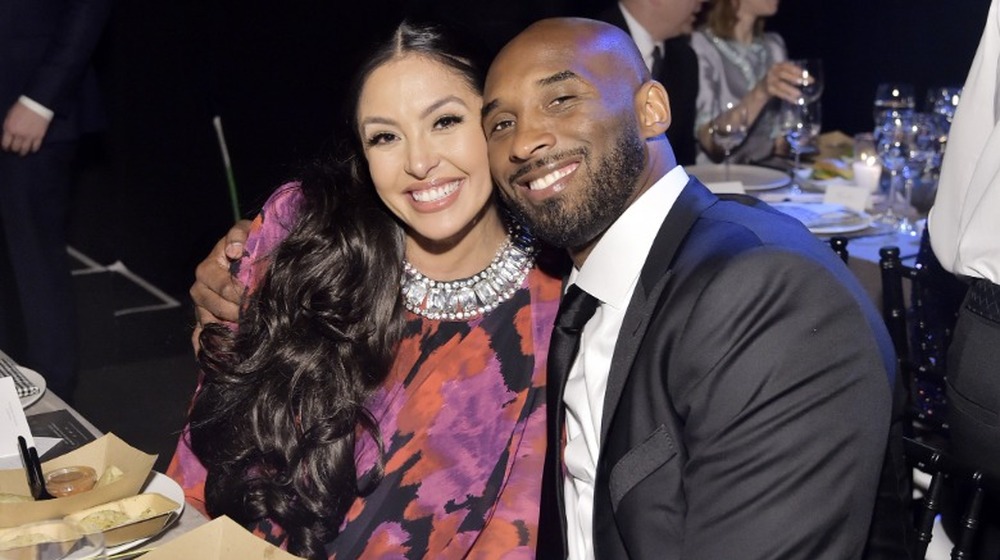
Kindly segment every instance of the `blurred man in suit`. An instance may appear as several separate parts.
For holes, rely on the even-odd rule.
[[[70,201],[71,167],[79,135],[95,129],[102,121],[96,78],[89,60],[110,12],[111,0],[0,0],[0,106],[5,111],[0,148],[0,220],[5,243],[0,248],[0,254],[12,272],[0,280],[0,349],[9,350],[17,360],[43,374],[50,389],[70,400],[75,381],[75,332],[74,309],[66,251],[66,225]]]
[[[655,80],[663,84],[668,92],[673,120],[667,134],[679,165],[690,165],[695,163],[697,148],[694,132],[699,78],[697,57],[690,45],[690,38],[697,14],[706,0],[622,0],[615,5],[600,13],[597,18],[628,32],[636,44]]]

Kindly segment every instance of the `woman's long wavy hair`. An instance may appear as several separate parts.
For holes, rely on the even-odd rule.
[[[204,376],[189,417],[191,447],[208,471],[205,490],[207,510],[214,516],[225,514],[246,525],[267,518],[286,531],[289,552],[311,558],[325,558],[324,545],[336,537],[350,504],[367,489],[359,488],[354,451],[356,436],[365,431],[381,443],[377,422],[365,407],[366,399],[387,377],[402,331],[403,317],[400,292],[404,239],[401,227],[378,200],[357,145],[345,156],[312,168],[300,180],[304,197],[294,229],[272,254],[264,280],[245,300],[236,332],[222,325],[207,325],[201,336],[199,360]],[[390,39],[374,50],[357,75],[348,119],[357,144],[356,107],[358,93],[370,73],[386,62],[411,53],[426,55],[458,71],[479,92],[483,76],[471,57],[436,27],[403,22]]]

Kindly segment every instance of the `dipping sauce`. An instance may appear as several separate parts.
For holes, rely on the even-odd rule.
[[[52,471],[45,474],[45,487],[50,494],[56,497],[65,497],[91,490],[94,486],[97,479],[96,472],[93,468],[85,466],[71,466]]]

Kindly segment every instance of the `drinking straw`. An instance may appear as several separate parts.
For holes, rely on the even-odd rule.
[[[229,154],[222,127],[221,117],[217,115],[213,117],[213,125],[215,129],[223,160],[228,186],[230,202],[231,202],[234,221],[240,220],[240,214],[237,191]]]

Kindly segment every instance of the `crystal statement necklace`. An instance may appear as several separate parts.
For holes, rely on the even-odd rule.
[[[535,251],[532,236],[518,225],[512,225],[505,241],[490,264],[482,271],[468,278],[443,282],[430,279],[415,269],[410,262],[404,259],[404,273],[402,283],[402,293],[405,307],[412,312],[432,320],[466,320],[476,318],[495,309],[498,305],[510,299],[523,282],[534,263]]]

